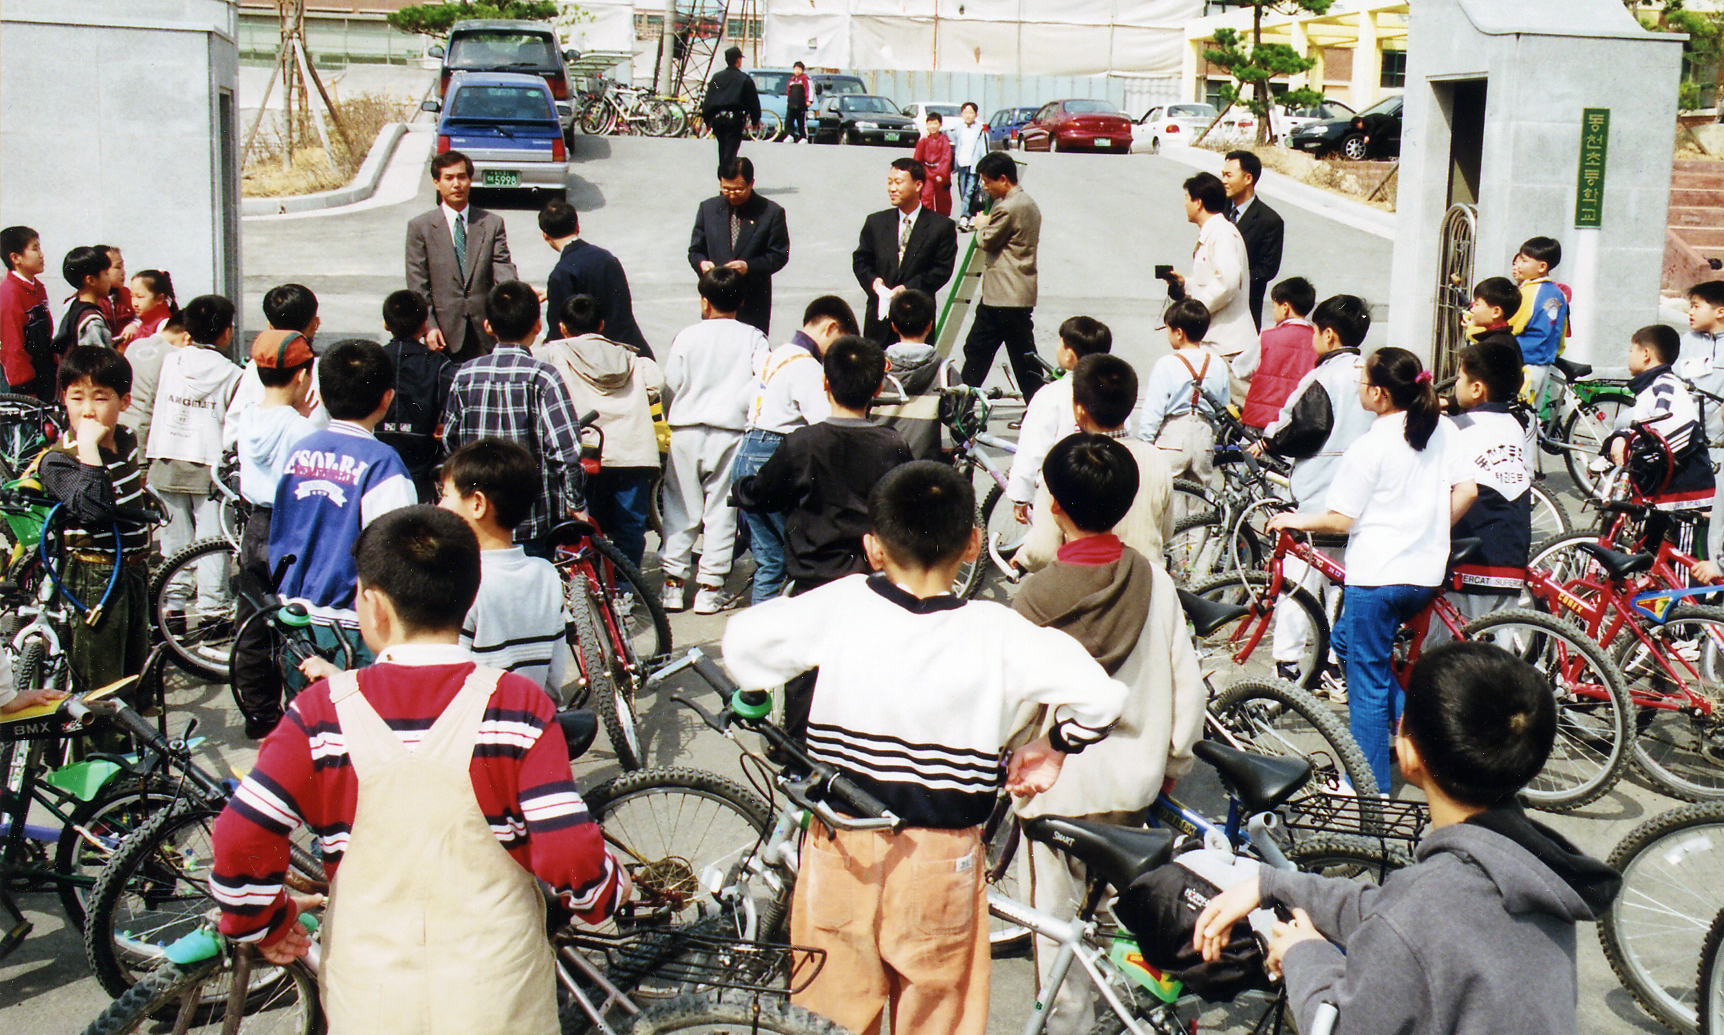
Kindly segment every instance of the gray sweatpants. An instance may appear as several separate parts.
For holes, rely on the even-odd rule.
[[[662,565],[665,576],[686,580],[691,569],[693,549],[697,536],[704,537],[698,576],[700,586],[721,587],[731,568],[737,528],[737,510],[728,504],[732,467],[743,436],[740,431],[701,425],[673,426],[663,490],[663,527]]]

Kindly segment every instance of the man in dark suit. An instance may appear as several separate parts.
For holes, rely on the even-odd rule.
[[[739,47],[732,46],[725,51],[726,67],[713,76],[703,97],[701,117],[712,129],[719,149],[719,166],[721,170],[737,156],[744,131],[748,125],[760,126],[761,112],[756,84],[740,68],[743,52]]]
[[[893,207],[867,216],[853,258],[853,272],[866,295],[864,336],[884,345],[897,341],[897,335],[881,314],[891,297],[903,290],[914,289],[934,296],[952,277],[956,255],[956,224],[920,203],[925,171],[921,163],[910,157],[893,160],[888,173],[887,192]]]
[[[634,347],[642,355],[652,359],[653,354],[634,319],[629,284],[621,264],[610,252],[580,239],[577,209],[564,200],[552,200],[544,206],[537,220],[546,243],[559,253],[559,261],[548,276],[546,296],[545,340],[562,338],[559,326],[566,300],[577,295],[589,295],[597,301],[604,324],[604,334],[608,339]]]
[[[743,300],[736,319],[769,334],[772,295],[770,278],[788,263],[789,253],[787,222],[783,207],[753,192],[754,168],[749,158],[735,157],[719,170],[720,195],[702,202],[697,212],[688,253],[689,262],[697,276],[716,266],[728,266],[744,274]]]
[[[1281,264],[1284,230],[1283,220],[1277,212],[1255,197],[1255,187],[1260,178],[1262,166],[1259,157],[1250,151],[1236,150],[1226,154],[1221,177],[1230,205],[1228,217],[1237,227],[1245,243],[1249,264],[1249,311],[1257,328],[1261,330],[1263,301],[1268,284],[1276,277]]]
[[[461,362],[488,353],[495,340],[484,331],[486,297],[494,284],[517,279],[508,246],[502,217],[469,205],[473,171],[471,160],[458,151],[448,151],[433,158],[429,170],[441,202],[438,207],[409,221],[406,232],[405,278],[407,287],[426,299],[430,307],[427,346]]]

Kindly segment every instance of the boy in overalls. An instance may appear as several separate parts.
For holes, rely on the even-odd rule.
[[[332,891],[322,936],[320,990],[331,1035],[437,1031],[556,1035],[555,974],[536,877],[556,887],[566,905],[585,921],[602,919],[628,897],[628,877],[608,852],[573,783],[564,739],[545,691],[526,677],[478,667],[456,640],[481,579],[477,539],[460,516],[423,504],[390,512],[366,527],[356,545],[359,622],[376,664],[314,684],[295,698],[215,827],[212,891],[221,908],[220,930],[280,965],[306,953],[310,942],[295,920],[299,906],[282,888],[292,830],[305,822],[318,835]]]

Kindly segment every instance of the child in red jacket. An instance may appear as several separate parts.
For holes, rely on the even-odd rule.
[[[1274,423],[1300,379],[1315,366],[1316,356],[1312,343],[1315,329],[1308,316],[1315,302],[1315,288],[1304,278],[1292,277],[1275,284],[1269,293],[1276,325],[1261,332],[1258,347],[1245,349],[1233,362],[1234,374],[1251,385],[1242,407],[1240,420],[1248,426],[1260,430]]]
[[[32,395],[45,401],[53,401],[55,367],[52,354],[53,323],[48,304],[47,290],[39,278],[46,264],[37,232],[26,226],[12,226],[0,231],[0,255],[8,271],[0,279],[0,361],[7,389],[12,392]]]
[[[915,146],[913,157],[924,164],[926,176],[922,184],[921,203],[939,215],[950,216],[952,203],[951,192],[953,152],[951,142],[942,130],[943,118],[938,112],[930,110],[925,117],[925,134]]]

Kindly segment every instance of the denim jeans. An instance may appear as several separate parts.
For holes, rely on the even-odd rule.
[[[1369,586],[1347,585],[1333,639],[1333,649],[1346,668],[1350,731],[1369,762],[1381,793],[1389,793],[1392,770],[1392,735],[1399,718],[1404,698],[1394,676],[1391,664],[1392,639],[1401,624],[1425,605],[1436,590],[1432,587],[1405,585]]]
[[[954,187],[953,196],[954,200],[953,211],[955,219],[971,215],[979,179],[973,168],[956,167],[953,171]]]
[[[589,511],[601,531],[638,570],[642,562],[650,516],[651,497],[659,472],[656,467],[603,468],[586,482],[586,493]]]
[[[758,513],[743,511],[750,537],[750,550],[754,554],[756,565],[751,592],[751,603],[758,603],[780,595],[786,578],[785,563],[784,515],[777,513]],[[756,430],[746,433],[737,454],[732,473],[732,481],[757,473],[777,450],[784,436],[776,432]]]

